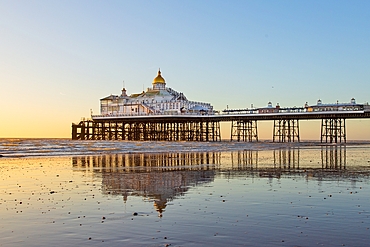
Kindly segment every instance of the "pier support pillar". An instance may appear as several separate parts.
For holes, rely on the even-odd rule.
[[[322,119],[321,128],[321,142],[330,143],[338,143],[346,142],[346,134],[345,119],[343,118],[331,118],[327,119]]]
[[[77,133],[79,127],[78,125],[73,123],[72,126],[72,140],[77,140],[79,139]]]
[[[278,120],[274,120],[273,141],[274,142],[291,142],[300,141],[299,132],[299,124],[298,119],[280,119]]]
[[[241,141],[252,142],[254,138],[257,142],[258,141],[257,120],[235,120],[237,121],[232,121],[231,128],[231,141],[232,141],[234,137],[237,141]]]
[[[221,136],[220,125],[219,121],[211,121],[213,122],[208,122],[207,127],[207,141],[221,141]]]

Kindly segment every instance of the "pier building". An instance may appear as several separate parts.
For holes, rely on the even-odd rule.
[[[350,102],[340,103],[337,101],[336,103],[324,104],[321,99],[318,100],[316,105],[312,105],[310,106],[306,101],[305,108],[307,112],[328,111],[352,111],[365,110],[369,110],[370,108],[369,103],[361,104],[356,103],[356,102],[355,98],[351,98]]]
[[[147,90],[139,93],[128,95],[125,88],[122,89],[121,95],[111,95],[101,99],[100,102],[100,108],[101,116],[150,115],[199,114],[214,114],[213,106],[209,103],[193,101],[188,100],[184,94],[166,86],[166,82],[159,69],[157,76],[153,79],[152,88],[147,88]]]

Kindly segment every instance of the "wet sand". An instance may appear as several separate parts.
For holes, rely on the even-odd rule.
[[[85,156],[0,158],[0,246],[210,246],[366,246],[370,240],[370,151],[370,146],[343,147],[318,147],[269,150],[236,150],[222,152],[170,153],[105,154]]]

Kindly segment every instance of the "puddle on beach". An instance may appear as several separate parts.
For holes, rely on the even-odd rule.
[[[370,240],[370,151],[370,146],[324,146],[320,147],[260,150],[226,151],[221,152],[112,154],[92,156],[23,158],[12,158],[0,159],[0,246],[209,246],[366,246]]]

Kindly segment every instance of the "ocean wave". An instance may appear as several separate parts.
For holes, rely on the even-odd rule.
[[[155,141],[91,141],[79,141],[67,139],[0,139],[0,154],[2,158],[11,157],[46,156],[63,156],[86,155],[95,155],[121,153],[172,153],[195,152],[233,151],[238,150],[262,150],[285,149],[316,149],[324,147],[329,147],[344,146],[352,148],[361,147],[370,147],[370,143],[366,141],[349,142],[345,144],[325,144],[318,142],[273,143],[268,141],[252,142],[232,142],[228,141],[214,142],[189,142],[183,141],[177,142]]]

